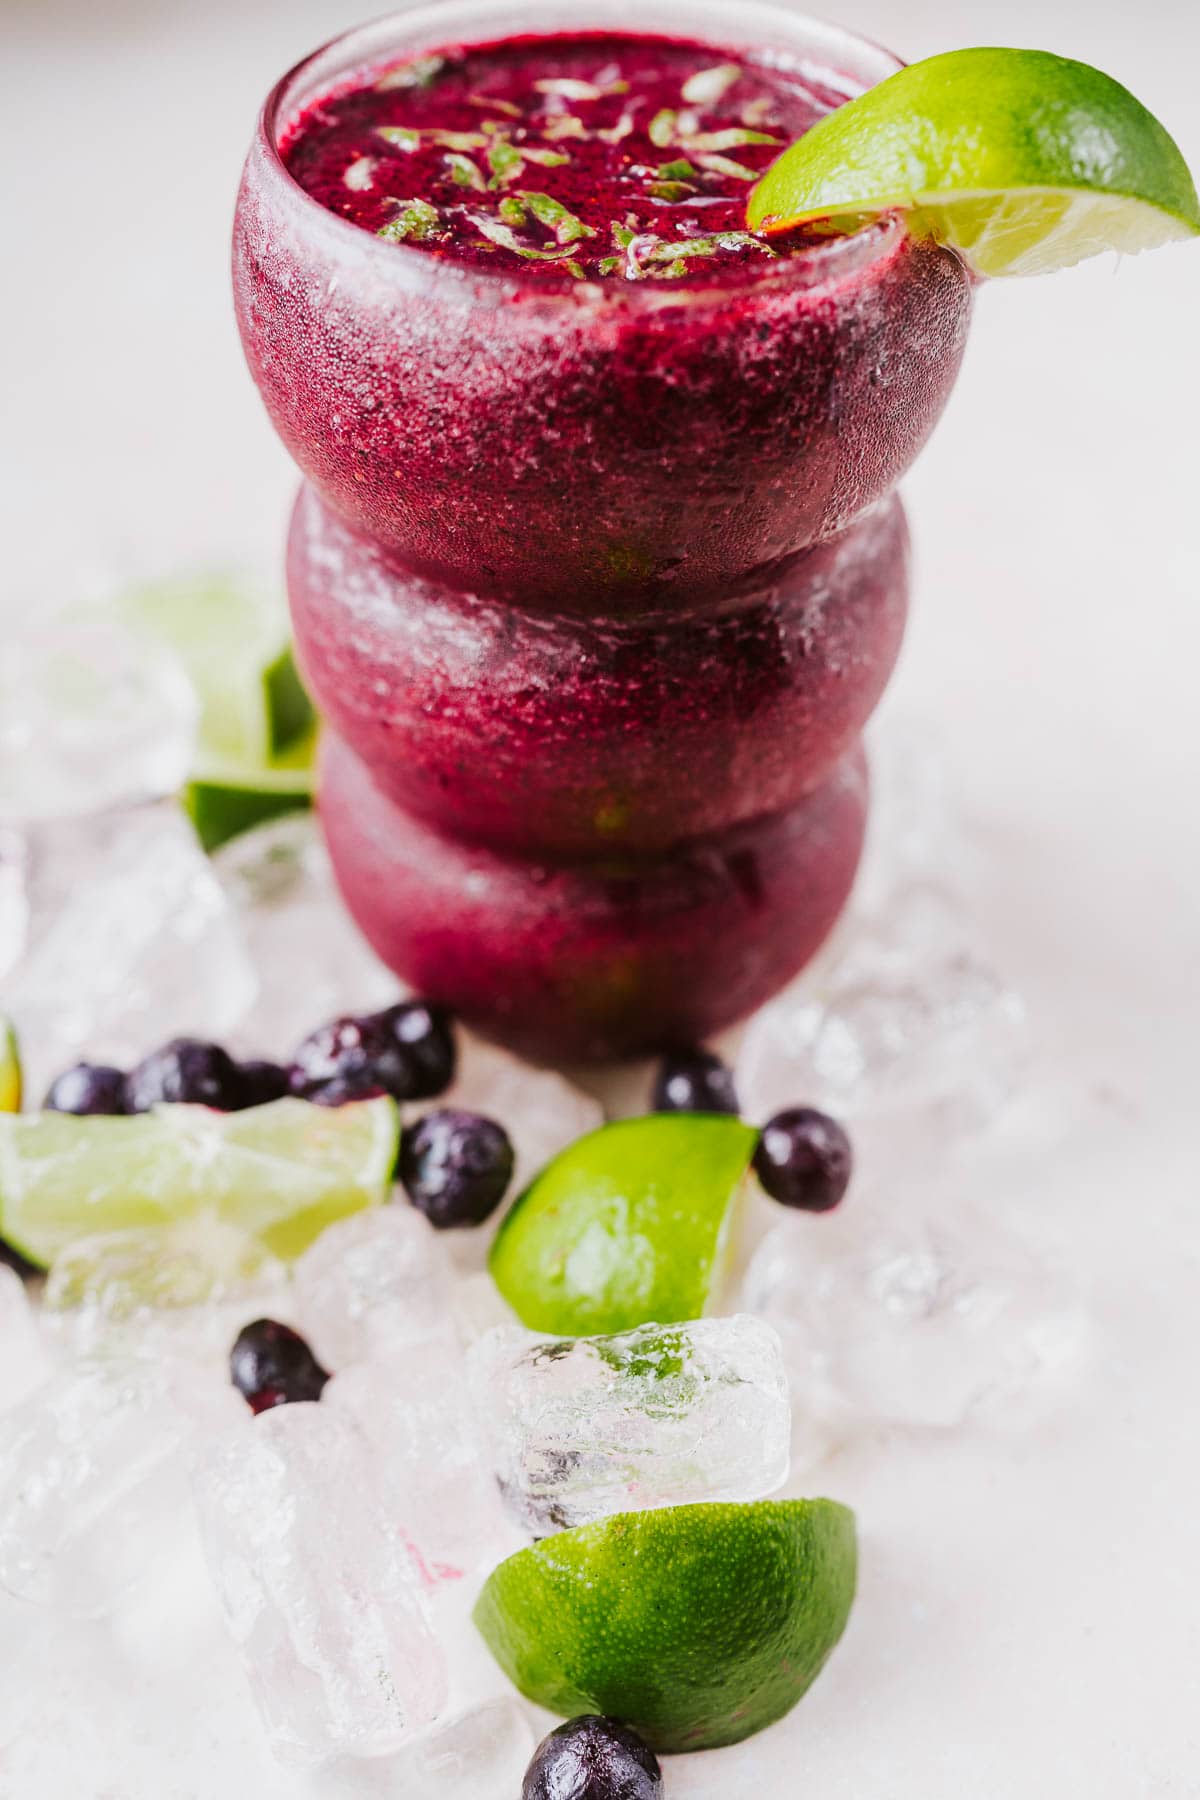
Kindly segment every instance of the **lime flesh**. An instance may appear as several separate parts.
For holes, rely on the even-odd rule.
[[[1126,88],[1089,65],[1037,51],[985,48],[947,53],[910,66],[822,119],[774,163],[751,192],[747,219],[752,228],[772,231],[827,219],[850,226],[895,211],[907,213],[910,230],[953,247],[979,275],[994,277],[1047,273],[1109,250],[1128,254],[1200,233],[1200,202],[1183,156],[1165,128]]]
[[[563,1717],[595,1712],[620,1718],[660,1752],[699,1750],[739,1742],[788,1713],[815,1679],[844,1630],[856,1587],[856,1543],[853,1513],[833,1502],[820,1499],[736,1504],[707,1504],[620,1515],[553,1536],[509,1558],[492,1573],[475,1608],[474,1621],[500,1666],[525,1696]]]
[[[290,1098],[230,1115],[195,1106],[163,1106],[136,1118],[82,1117],[51,1112],[0,1117],[0,1234],[30,1261],[44,1267],[76,1240],[101,1234],[164,1226],[206,1212],[250,1235],[278,1257],[295,1258],[335,1219],[387,1199],[397,1151],[399,1120],[395,1102],[385,1097],[333,1109]]]
[[[569,1146],[536,1177],[507,1215],[493,1246],[489,1265],[498,1288],[523,1322],[532,1329],[567,1335],[614,1334],[648,1322],[673,1323],[701,1316],[722,1269],[731,1211],[757,1142],[757,1132],[731,1116],[675,1113],[653,1115],[606,1125]]]

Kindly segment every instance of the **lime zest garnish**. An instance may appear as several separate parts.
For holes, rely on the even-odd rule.
[[[703,106],[717,104],[742,75],[742,69],[738,64],[727,63],[696,72],[684,82],[681,93],[686,104]]]
[[[684,181],[658,180],[650,184],[648,192],[654,197],[669,203],[678,203],[697,191],[695,185]]]
[[[371,187],[377,165],[376,158],[364,155],[357,158],[347,167],[343,174],[343,184],[352,191],[361,192]]]
[[[537,91],[548,96],[584,102],[598,100],[608,95],[628,93],[629,83],[619,78],[606,85],[601,85],[574,78],[562,77],[539,79],[533,85]]]
[[[659,165],[656,172],[659,179],[666,180],[689,180],[697,174],[697,170],[688,159],[677,159]]]
[[[446,59],[438,54],[410,60],[388,71],[375,83],[375,92],[384,92],[407,88],[427,88],[435,81],[445,66]]]
[[[560,245],[568,245],[597,235],[595,229],[586,224],[556,199],[545,193],[521,190],[519,197],[537,221],[551,231]]]
[[[648,127],[648,135],[651,142],[658,148],[667,148],[674,140],[678,116],[674,110],[664,108],[654,115]]]
[[[491,175],[490,187],[494,188],[514,182],[519,179],[524,167],[524,159],[520,150],[507,138],[497,136],[492,139],[487,149],[487,160]]]
[[[752,182],[757,180],[760,172],[722,155],[713,153],[702,153],[696,158],[702,169],[719,174],[730,179]]]
[[[472,214],[472,220],[483,236],[491,242],[525,259],[560,262],[569,260],[562,249],[544,250],[522,243],[511,228],[500,220],[484,214]]]
[[[687,149],[692,152],[721,152],[728,149],[757,145],[781,146],[784,140],[767,133],[740,127],[731,127],[718,130],[690,135],[684,140]]]
[[[455,184],[481,192],[487,192],[487,182],[482,172],[470,157],[460,152],[449,152],[444,158]]]
[[[396,126],[381,126],[376,128],[376,134],[393,147],[410,153],[418,150],[424,140],[435,147],[458,152],[477,150],[486,147],[487,139],[482,133],[452,131],[439,128],[415,128]]]
[[[562,113],[554,116],[541,127],[541,135],[550,142],[566,139],[586,138],[587,132],[582,120],[572,113]]]
[[[412,241],[419,242],[427,240],[441,230],[441,219],[437,209],[425,200],[417,198],[407,200],[397,199],[393,202],[401,209],[395,217],[377,231],[377,236],[391,242]]]
[[[502,113],[508,117],[519,119],[523,117],[521,108],[512,102],[499,98],[476,93],[468,96],[468,102],[485,110]]]
[[[500,218],[508,225],[519,228],[528,225],[528,211],[522,199],[516,195],[508,195],[501,199],[498,209]]]

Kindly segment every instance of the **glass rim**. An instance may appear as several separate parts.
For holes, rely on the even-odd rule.
[[[514,9],[508,0],[485,0],[471,9],[465,0],[425,0],[424,4],[398,8],[335,34],[294,63],[270,89],[256,119],[255,149],[313,229],[328,232],[332,242],[372,264],[397,287],[439,288],[466,301],[535,299],[549,306],[599,305],[656,309],[708,304],[733,294],[816,287],[886,258],[906,230],[898,214],[889,214],[846,236],[836,236],[796,251],[746,280],[726,283],[708,280],[695,288],[655,282],[564,281],[560,286],[523,267],[499,270],[438,257],[405,242],[385,241],[323,205],[291,174],[279,150],[279,126],[322,89],[302,95],[306,75],[341,51],[352,53],[333,79],[338,85],[381,65],[388,53],[379,41],[428,19],[432,28],[428,44],[396,46],[416,56],[440,43],[456,43],[453,20],[466,11],[494,13],[497,35],[461,39],[466,44],[498,42],[524,25],[528,5]],[[903,68],[902,60],[878,43],[777,0],[753,0],[739,8],[739,16],[769,17],[810,32],[816,53],[841,49],[878,69],[853,91],[861,91]],[[697,28],[695,36],[718,52],[768,51],[769,45],[745,44],[736,28],[729,37],[720,26],[711,36]],[[640,25],[610,26],[643,36],[669,35],[668,25],[651,20]],[[609,0],[599,0],[596,23],[578,22],[575,31],[603,30],[608,22],[601,17]],[[543,26],[546,35],[571,35],[571,25]],[[679,5],[679,21],[696,18],[699,7]],[[829,64],[821,72],[853,77],[852,69]],[[355,61],[352,47],[361,39],[365,55]]]

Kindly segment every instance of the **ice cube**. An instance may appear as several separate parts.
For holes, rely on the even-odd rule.
[[[410,1543],[427,1587],[486,1570],[522,1545],[507,1520],[491,1469],[483,1459],[463,1363],[453,1342],[428,1342],[394,1349],[388,1356],[347,1368],[334,1376],[324,1391],[323,1403],[352,1421],[370,1447],[389,1517]]]
[[[747,1027],[737,1065],[737,1086],[748,1116],[762,1120],[786,1105],[813,1104],[843,1116],[933,1114],[945,1128],[976,1126],[989,1120],[1014,1090],[1028,1049],[1022,1000],[989,965],[957,906],[935,889],[913,886],[896,895],[883,918],[854,921],[842,957],[816,981],[800,978],[759,1012]]]
[[[127,1063],[170,1036],[182,1033],[219,1038],[242,1016],[254,996],[254,978],[220,887],[187,819],[173,801],[116,815],[42,829],[30,835],[32,931],[29,952],[0,985],[0,1005],[17,1023],[34,1094],[65,1066],[85,1055],[91,1060]]]
[[[23,1282],[13,1269],[0,1265],[0,1410],[6,1411],[26,1398],[49,1373],[49,1358],[38,1331],[36,1319]]]
[[[315,1764],[338,1754],[385,1755],[440,1716],[449,1680],[444,1657],[426,1621],[410,1556],[381,1510],[367,1456],[357,1432],[332,1408],[308,1401],[276,1408],[228,1433],[196,1467],[195,1491],[205,1549],[231,1634],[241,1651],[247,1675],[273,1749],[284,1762]]]
[[[26,620],[19,633],[7,633],[0,643],[0,819],[30,821],[82,816],[175,793],[183,782],[191,762],[198,706],[185,670],[170,650],[140,635],[106,607],[63,610],[42,623]]]
[[[396,977],[377,959],[352,922],[338,893],[316,821],[310,814],[296,814],[266,824],[231,841],[214,857],[214,869],[238,921],[259,985],[253,1014],[245,1020],[237,1039],[245,1052],[285,1059],[312,1028],[343,1012],[364,1013],[396,1001],[401,991]]]
[[[229,1348],[231,1311],[276,1311],[276,1300],[286,1287],[286,1270],[255,1238],[214,1216],[200,1215],[166,1227],[129,1229],[77,1239],[56,1258],[47,1278],[42,1305],[77,1352],[125,1335],[135,1345],[153,1334],[196,1352],[219,1341],[223,1350]]]
[[[969,874],[969,849],[956,814],[949,775],[950,756],[926,721],[887,715],[871,726],[867,736],[871,782],[870,809],[862,864],[855,886],[853,904],[856,915],[875,915],[885,910],[893,893],[911,884],[937,882],[948,891],[957,891]]]
[[[758,1499],[772,1492],[786,1479],[789,1465],[790,1407],[779,1337],[761,1321],[744,1315],[675,1325],[649,1325],[611,1337],[531,1341],[527,1334],[495,1331],[471,1350],[470,1361],[480,1427],[489,1443],[500,1485],[514,1516],[534,1534],[587,1523],[612,1513],[704,1501]]]
[[[63,1368],[4,1418],[4,1455],[0,1465],[0,1583],[17,1597],[85,1614],[103,1612],[129,1587],[152,1570],[158,1557],[169,1550],[186,1497],[185,1450],[199,1426],[184,1373],[160,1360],[115,1357],[90,1360]]]
[[[330,1226],[298,1261],[294,1271],[295,1303],[301,1329],[326,1367],[335,1371],[383,1351],[429,1339],[449,1337],[454,1330],[449,1266],[432,1225],[405,1201],[363,1211]]]
[[[516,1800],[535,1747],[534,1733],[526,1717],[514,1700],[498,1699],[461,1711],[403,1749],[381,1772],[387,1784],[380,1789],[393,1800]]]
[[[4,978],[23,954],[28,934],[29,908],[26,880],[28,857],[25,841],[15,831],[0,829],[0,981]]]
[[[849,1420],[938,1427],[952,1427],[971,1417],[1023,1417],[1051,1403],[1078,1367],[1088,1338],[1086,1314],[1075,1287],[1054,1261],[970,1209],[961,1209],[952,1219],[895,1205],[861,1207],[840,1233],[806,1229],[807,1221],[785,1220],[762,1242],[747,1274],[742,1303],[779,1327],[799,1400],[818,1401]]]

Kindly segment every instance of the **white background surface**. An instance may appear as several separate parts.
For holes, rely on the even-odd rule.
[[[897,1440],[886,1456],[842,1457],[826,1474],[825,1489],[860,1506],[865,1542],[863,1597],[844,1648],[787,1732],[667,1792],[857,1800],[1171,1800],[1200,1794],[1200,1195],[1196,1148],[1200,934],[1196,672],[1200,664],[1199,250],[1176,252],[983,293],[964,376],[940,433],[907,487],[919,553],[918,605],[896,692],[906,710],[927,714],[949,746],[981,854],[985,907],[1001,961],[1031,1000],[1043,1048],[1042,1152],[1007,1181],[981,1148],[977,1190],[991,1203],[1054,1218],[1091,1288],[1100,1336],[1094,1375],[1072,1413],[1032,1436],[946,1445]],[[284,66],[360,13],[355,0],[112,0],[103,5],[1,0],[3,216],[0,625],[13,631],[27,610],[115,572],[276,554],[293,479],[243,370],[228,301],[226,239],[237,173],[259,99]],[[133,1662],[97,1712],[0,1775],[3,1800],[237,1800],[315,1792],[261,1762],[245,1700],[178,1653],[153,1670]],[[1090,59],[1120,76],[1172,126],[1195,166],[1200,164],[1200,10],[1189,1],[849,0],[841,19],[911,57],[971,42],[1029,43]],[[85,1752],[90,1776],[67,1776],[68,1751]]]

